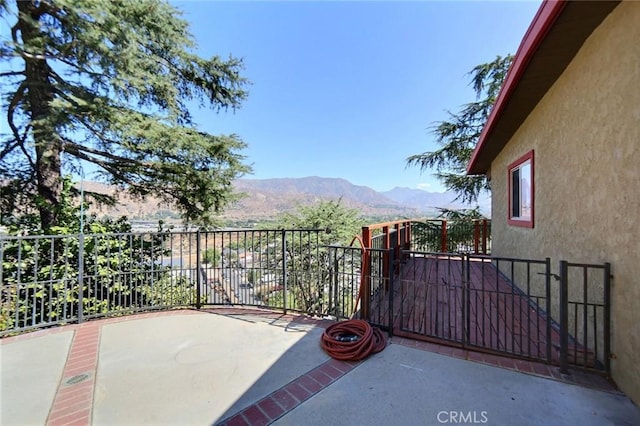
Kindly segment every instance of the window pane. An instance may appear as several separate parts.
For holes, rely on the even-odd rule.
[[[520,169],[516,169],[511,172],[511,180],[512,178],[511,186],[512,190],[511,199],[512,206],[511,207],[511,217],[520,217]]]
[[[525,218],[531,218],[531,165],[530,161],[526,161],[520,168],[520,194],[521,206],[520,217]]]
[[[534,196],[533,192],[534,188],[533,175],[534,152],[531,151],[509,164],[507,177],[509,189],[508,221],[510,225],[533,228],[533,210]]]

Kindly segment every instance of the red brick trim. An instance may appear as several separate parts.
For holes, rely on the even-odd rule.
[[[183,309],[128,314],[124,316],[104,318],[100,318],[78,324],[71,324],[33,331],[0,339],[0,345],[9,344],[19,341],[70,331],[74,333],[60,383],[47,419],[47,425],[84,425],[91,424],[94,393],[100,345],[100,334],[102,326],[110,324],[149,318],[179,315],[195,315],[201,313],[209,313],[221,315],[253,315],[272,321],[282,320],[295,324],[325,327],[335,322],[294,314],[283,314],[276,311],[246,308],[210,308],[201,310]],[[228,424],[267,424],[290,411],[301,403],[337,380],[358,364],[330,360],[302,376],[225,421]],[[75,378],[78,383],[68,383]],[[249,423],[244,422],[245,417],[249,419]]]
[[[361,363],[344,362],[331,359],[301,376],[246,408],[215,424],[220,426],[247,425],[268,425],[289,412],[339,379]]]
[[[198,313],[203,311],[183,310],[172,310],[147,313],[111,318],[44,330],[2,339],[1,343],[5,344],[20,340],[68,331],[75,331],[60,383],[47,420],[47,425],[83,425],[90,424],[92,419],[92,408],[98,361],[101,329],[102,325],[145,318]],[[268,424],[285,415],[304,402],[337,381],[360,364],[330,359],[246,408],[222,420],[218,425],[243,425]],[[395,336],[391,343],[440,354],[445,353],[450,356],[579,385],[617,393],[615,386],[601,377],[587,374],[561,375],[557,367],[529,361],[471,351],[460,348],[454,348],[431,342],[426,342]],[[241,309],[211,309],[210,313],[223,314],[251,314],[258,313],[269,319],[285,319],[297,323],[308,323],[323,327],[331,322],[293,315],[284,315],[272,311]],[[68,384],[69,379],[86,374],[86,378],[74,384]]]
[[[94,389],[100,341],[100,330],[104,322],[85,323],[76,328],[67,360],[63,371],[62,380],[60,384],[47,419],[47,425],[70,425],[76,423],[90,424],[92,411]],[[73,383],[74,378],[79,382]]]
[[[448,356],[523,373],[572,384],[583,386],[614,393],[620,393],[616,386],[605,378],[599,375],[576,371],[569,375],[564,375],[559,372],[559,367],[538,362],[486,353],[473,351],[469,350],[436,343],[416,340],[397,336],[392,337],[392,343],[441,355]]]

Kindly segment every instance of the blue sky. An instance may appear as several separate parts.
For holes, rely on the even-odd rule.
[[[421,173],[418,167],[405,168],[407,156],[436,149],[430,129],[434,122],[445,119],[447,110],[455,111],[475,98],[467,74],[475,65],[490,61],[497,55],[515,53],[541,1],[412,1],[408,2],[384,1],[316,1],[193,1],[171,0],[189,22],[201,56],[242,57],[245,63],[243,75],[251,81],[248,98],[238,111],[218,112],[194,107],[193,114],[201,129],[213,134],[236,133],[249,145],[244,154],[254,171],[250,178],[300,177],[311,176],[338,177],[382,191],[398,186],[442,192],[445,188],[427,171]],[[7,36],[4,25],[0,34]]]
[[[300,2],[253,2],[173,1],[189,22],[200,54],[242,57],[245,62],[244,76],[252,82],[248,99],[238,111],[216,113],[201,109],[193,114],[203,130],[213,133],[238,133],[249,146],[244,153],[254,169],[253,178],[321,176],[341,178],[382,191],[398,186],[443,191],[442,185],[428,172],[421,173],[417,167],[405,168],[407,156],[437,148],[428,129],[433,123],[446,118],[446,110],[456,111],[461,105],[474,99],[467,72],[477,64],[490,61],[496,56],[515,52],[539,6],[539,1],[475,2]]]

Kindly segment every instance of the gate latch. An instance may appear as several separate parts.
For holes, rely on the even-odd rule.
[[[556,281],[560,281],[560,276],[554,273],[548,272],[550,273],[543,272],[539,272],[536,274],[546,276],[548,275],[556,279]]]

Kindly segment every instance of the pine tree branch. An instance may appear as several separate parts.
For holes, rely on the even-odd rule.
[[[103,2],[96,0],[77,2],[46,0],[19,1],[10,11],[5,0],[0,0],[1,14],[15,17],[10,40],[1,41],[0,54],[25,65],[25,69],[2,70],[0,77],[15,78],[17,91],[7,94],[7,116],[13,138],[0,145],[0,173],[8,179],[32,179],[36,170],[38,181],[29,183],[30,205],[40,210],[41,221],[47,226],[55,223],[56,217],[43,215],[43,211],[54,211],[61,200],[60,184],[65,161],[86,161],[96,165],[101,173],[113,182],[126,185],[133,194],[144,195],[152,192],[177,203],[187,219],[209,219],[211,214],[232,199],[230,181],[249,170],[237,152],[245,146],[236,136],[213,136],[198,132],[192,125],[188,102],[194,99],[215,109],[237,107],[246,95],[244,88],[246,81],[239,74],[243,62],[235,59],[201,58],[192,53],[195,44],[188,32],[188,23],[178,17],[173,6],[163,1]],[[45,201],[37,206],[32,195],[39,195]],[[27,83],[19,81],[22,75]]]
[[[87,153],[107,159],[118,162],[120,166],[125,166],[127,162],[132,165],[144,165],[144,163],[125,157],[116,155],[108,152],[92,148],[91,147],[78,144],[66,138],[64,139],[65,145],[65,152],[79,156],[83,155],[82,159],[93,162],[92,159],[98,159],[95,157],[86,156]]]
[[[0,73],[0,77],[5,77],[21,75],[25,75],[25,72],[23,71],[7,71],[9,72],[4,72]]]
[[[23,98],[27,89],[27,85],[26,80],[23,80],[12,97],[7,110],[7,120],[14,137],[29,163],[32,168],[35,168],[35,163],[24,145],[26,139],[27,131],[25,131],[24,136],[21,138],[19,131],[14,121],[14,117],[16,109]],[[27,130],[32,126],[29,124]]]
[[[466,166],[469,161],[492,108],[493,104],[513,58],[508,55],[504,57],[497,56],[494,61],[476,66],[470,71],[472,87],[476,93],[476,101],[468,103],[462,106],[460,111],[456,113],[447,111],[450,119],[435,123],[431,130],[436,142],[440,147],[436,150],[414,155],[407,158],[407,166],[419,166],[421,171],[433,169],[437,178],[442,181],[447,189],[458,193],[456,199],[466,202],[475,202],[482,191],[488,189],[489,185],[485,176],[466,176]]]

